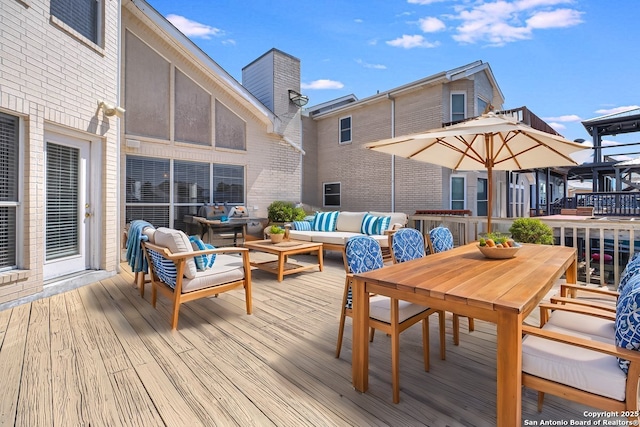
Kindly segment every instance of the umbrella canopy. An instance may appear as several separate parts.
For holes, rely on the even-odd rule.
[[[570,156],[573,152],[584,150],[585,146],[568,140],[560,136],[537,130],[516,120],[516,118],[488,113],[474,119],[444,128],[436,129],[422,133],[409,135],[374,142],[364,145],[369,149],[446,167],[455,170],[479,170],[486,169],[488,174],[488,231],[491,232],[492,192],[492,170],[518,170],[559,166],[578,165]]]

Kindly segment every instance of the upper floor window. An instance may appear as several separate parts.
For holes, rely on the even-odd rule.
[[[340,137],[339,142],[342,144],[351,142],[352,138],[352,120],[351,116],[340,118]]]
[[[19,181],[19,118],[0,113],[0,150],[1,154],[0,159],[0,270],[13,268],[17,267],[17,260],[16,249],[17,245],[16,232],[18,228]]]
[[[328,207],[339,207],[341,204],[341,183],[324,183],[323,186],[323,206]]]
[[[486,112],[487,106],[488,108],[489,103],[483,99],[479,97],[477,99],[477,115],[481,115]]]
[[[55,17],[84,37],[95,44],[99,44],[100,16],[100,11],[101,1],[97,0],[51,0],[50,7],[50,14]]]
[[[451,121],[460,121],[466,118],[466,93],[455,93],[455,92],[451,94]]]
[[[464,176],[451,176],[450,184],[451,184],[450,188],[451,190],[450,209],[455,210],[460,210],[465,209],[466,205],[466,182]]]
[[[246,124],[244,120],[230,109],[216,99],[215,104],[215,146],[219,148],[224,148],[236,150],[246,150]]]

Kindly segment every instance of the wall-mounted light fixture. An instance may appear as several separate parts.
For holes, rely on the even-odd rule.
[[[98,108],[103,110],[105,115],[105,116],[109,117],[116,116],[122,118],[126,110],[121,107],[117,106],[115,106],[104,101],[98,101]]]
[[[303,95],[298,92],[294,90],[289,90],[288,92],[290,101],[294,103],[297,107],[302,107],[308,103],[308,97]]]

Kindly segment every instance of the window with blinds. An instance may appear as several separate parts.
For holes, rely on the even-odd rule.
[[[244,204],[244,166],[213,164],[213,176],[214,202],[219,202],[233,204]]]
[[[16,245],[17,213],[19,185],[18,181],[19,171],[19,118],[0,113],[0,270],[13,268],[17,267],[16,252]]]
[[[100,1],[96,0],[51,0],[50,5],[50,13],[93,43],[98,44],[99,12]]]
[[[46,181],[46,252],[46,260],[52,260],[79,254],[79,159],[80,155],[78,149],[47,142],[46,149]]]

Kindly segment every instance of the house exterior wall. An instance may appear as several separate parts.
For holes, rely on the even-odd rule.
[[[118,18],[119,1],[99,1],[103,10],[102,35],[98,44],[90,42],[50,15],[50,2],[46,0],[1,0],[0,5],[1,24],[0,29],[0,111],[21,118],[21,150],[19,163],[23,180],[18,211],[18,269],[0,273],[0,304],[37,294],[43,290],[43,274],[45,239],[44,229],[46,216],[45,205],[45,131],[69,134],[91,142],[93,157],[102,159],[97,166],[101,180],[94,188],[100,196],[93,204],[98,210],[95,218],[114,218],[117,212],[117,133],[118,121],[116,117],[106,118],[97,108],[98,99],[117,104]],[[93,268],[115,273],[119,257],[120,234],[115,221],[100,221],[96,219],[94,241],[99,242],[95,248],[97,261]]]
[[[125,31],[133,33],[148,46],[168,61],[171,70],[170,93],[173,93],[173,77],[176,67],[211,95],[212,103],[220,102],[246,123],[246,150],[234,150],[215,147],[215,141],[208,145],[199,145],[175,141],[171,131],[169,139],[152,138],[136,135],[122,134],[123,144],[120,161],[123,166],[120,171],[121,217],[125,216],[125,171],[126,155],[165,159],[245,166],[245,200],[251,217],[267,217],[267,206],[274,200],[300,201],[302,160],[300,152],[284,141],[280,135],[269,133],[264,121],[256,116],[242,96],[219,84],[215,74],[169,38],[162,34],[161,30],[137,14],[137,10],[125,8],[123,12],[123,40]],[[171,103],[170,108],[169,120],[173,122],[175,113]],[[215,116],[215,109],[212,105],[211,111]],[[213,128],[211,135],[217,134]],[[211,121],[215,128],[215,120]],[[123,80],[122,87],[126,86]]]
[[[476,212],[477,178],[486,176],[486,172],[456,172],[434,165],[370,151],[363,148],[366,143],[391,137],[420,132],[439,127],[445,122],[450,121],[450,97],[453,92],[466,92],[466,111],[468,117],[476,115],[476,98],[481,93],[483,98],[489,102],[493,102],[493,87],[483,70],[469,77],[445,83],[439,82],[417,86],[410,90],[390,91],[390,96],[371,99],[309,118],[316,123],[316,133],[312,135],[313,126],[304,125],[310,131],[304,133],[305,147],[310,150],[309,145],[315,143],[317,147],[317,179],[314,184],[305,181],[305,189],[315,188],[317,195],[305,194],[306,199],[315,200],[320,209],[329,210],[337,208],[323,206],[323,184],[337,182],[341,184],[341,210],[393,210],[410,214],[420,209],[450,209],[450,180],[452,175],[466,176],[466,208]],[[352,117],[352,142],[339,145],[339,119],[348,116]],[[313,179],[305,173],[305,180]]]

